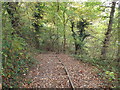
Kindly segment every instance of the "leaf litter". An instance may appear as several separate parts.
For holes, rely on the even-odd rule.
[[[32,69],[29,72],[26,76],[26,79],[31,80],[31,83],[24,83],[23,86],[25,88],[70,88],[70,82],[68,76],[65,71],[64,66],[68,71],[71,78],[73,84],[75,88],[99,88],[104,87],[104,82],[97,74],[94,70],[94,67],[86,63],[84,63],[80,61],[76,60],[72,57],[68,55],[64,54],[46,53],[48,54],[40,54],[35,58],[38,60],[38,64]]]

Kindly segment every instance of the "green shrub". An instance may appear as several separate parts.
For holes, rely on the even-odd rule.
[[[34,59],[31,57],[30,56],[29,52],[27,48],[28,48],[26,42],[25,44],[25,40],[23,38],[16,36],[13,38],[9,36],[6,36],[10,38],[5,39],[4,37],[3,42],[3,48],[2,52],[3,62],[3,70],[2,74],[3,80],[3,87],[8,87],[12,88],[12,87],[16,88],[14,87],[19,87],[19,83],[23,80],[23,74],[26,74],[29,68],[29,66],[33,64]]]

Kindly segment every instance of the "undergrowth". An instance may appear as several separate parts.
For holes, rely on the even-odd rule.
[[[3,65],[2,72],[3,84],[2,82],[3,86],[2,84],[3,89],[6,88],[17,88],[21,86],[23,81],[23,78],[25,78],[24,75],[28,73],[26,72],[28,72],[30,67],[32,67],[33,64],[34,66],[35,61],[34,56],[32,51],[32,54],[28,48],[29,48],[29,47],[23,38],[21,38],[17,36],[16,36],[13,38],[9,36],[5,36],[7,37],[3,39],[3,47],[2,54],[3,62],[2,60]]]
[[[119,83],[120,78],[118,78],[118,75],[120,75],[120,73],[118,69],[117,64],[117,63],[119,63],[114,60],[110,59],[102,60],[98,58],[93,58],[95,57],[91,58],[89,56],[85,55],[73,55],[77,60],[81,60],[83,62],[91,64],[99,69],[99,71],[98,75],[102,77],[105,82],[107,86],[105,87],[112,88],[120,88]]]

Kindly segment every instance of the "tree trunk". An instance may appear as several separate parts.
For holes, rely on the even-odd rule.
[[[72,34],[74,41],[75,49],[75,53],[76,55],[79,48],[79,46],[76,41],[76,33],[74,31],[74,22],[73,21],[69,21],[71,22],[71,30],[73,34]]]
[[[12,27],[13,27],[14,31],[12,32],[12,35],[17,34],[18,36],[22,37],[21,33],[20,33],[20,28],[21,26],[20,26],[20,16],[19,16],[19,11],[18,10],[19,9],[18,2],[9,2],[7,3],[8,7],[7,7],[7,12],[8,12],[10,20],[11,19],[11,25],[12,25]],[[18,8],[18,9],[17,9]]]
[[[66,48],[66,31],[65,27],[66,29],[65,20],[65,11],[63,11],[63,20],[64,18],[63,23],[63,28],[64,36],[63,47],[63,51],[65,54]]]
[[[58,24],[57,27],[57,52],[58,54],[60,50],[59,49],[59,33]],[[57,13],[59,13],[59,4],[58,0],[57,1]],[[58,21],[58,23],[59,23],[59,22]]]
[[[37,8],[34,12],[33,17],[35,18],[34,21],[33,25],[34,27],[35,32],[34,33],[35,45],[36,49],[40,49],[40,44],[39,40],[40,36],[39,37],[41,27],[42,27],[40,22],[39,21],[43,19],[43,15],[42,17],[43,13],[41,5],[43,3],[37,3],[35,7]]]
[[[120,38],[119,39],[120,33],[120,3],[119,1],[118,13],[118,49],[117,58],[117,62],[119,62],[118,64],[120,64]]]
[[[108,28],[106,33],[105,34],[105,38],[103,42],[103,46],[101,50],[101,59],[104,59],[102,60],[106,59],[106,55],[108,46],[109,45],[110,37],[112,29],[113,20],[115,9],[116,2],[112,2],[112,5],[110,14],[110,18]]]
[[[119,2],[118,5],[119,3],[118,12],[118,47],[117,58],[117,62],[116,69],[117,67],[118,77],[116,78],[120,78],[120,37],[119,39],[120,33],[120,0]],[[117,84],[118,88],[120,84],[120,80],[118,80]]]

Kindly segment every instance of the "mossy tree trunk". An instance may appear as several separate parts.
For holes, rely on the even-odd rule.
[[[102,60],[106,59],[107,48],[108,48],[111,34],[113,22],[114,12],[115,14],[115,8],[116,2],[112,2],[112,5],[110,14],[110,18],[107,31],[105,34],[105,38],[103,42],[103,46],[101,50],[101,58]]]
[[[10,2],[6,3],[7,6],[7,8],[6,8],[9,15],[9,17],[11,21],[12,28],[14,29],[12,33],[12,35],[13,35],[17,34],[18,36],[23,37],[21,34],[20,28],[21,26],[20,21],[19,8],[18,2]]]
[[[41,21],[43,18],[43,12],[42,8],[44,7],[43,3],[37,3],[35,7],[37,8],[35,8],[36,10],[34,12],[33,17],[35,18],[33,23],[34,29],[35,30],[34,33],[35,45],[36,49],[39,49],[40,48],[40,44],[39,40],[40,36],[40,30],[42,26]]]

